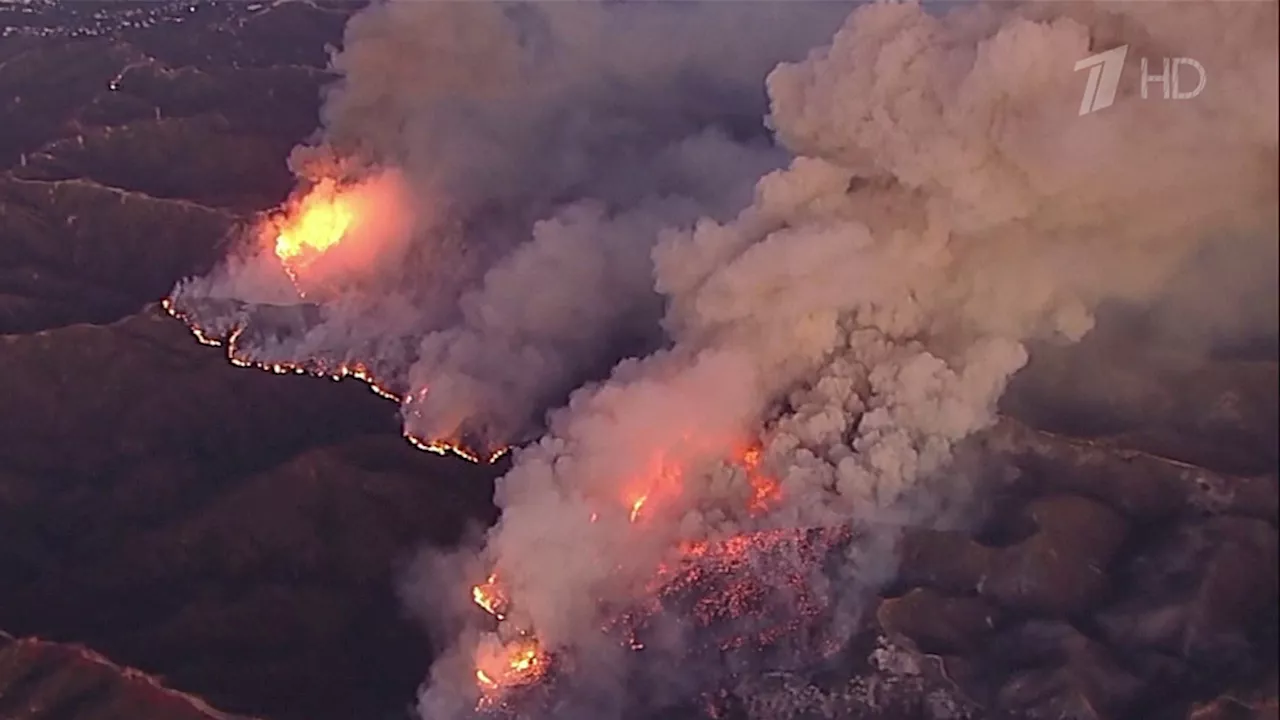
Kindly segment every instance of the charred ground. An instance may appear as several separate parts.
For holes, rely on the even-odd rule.
[[[491,481],[498,471],[419,452],[401,440],[394,406],[353,380],[336,383],[237,369],[215,349],[201,346],[156,304],[180,277],[207,270],[234,224],[281,201],[292,185],[283,157],[315,128],[327,43],[337,43],[352,6],[296,2],[278,4],[78,3],[0,7],[0,166],[0,569],[0,628],[29,641],[0,636],[0,715],[7,717],[213,718],[196,700],[162,692],[150,681],[67,643],[80,643],[231,712],[287,720],[340,720],[394,715],[411,697],[431,657],[426,639],[402,615],[394,595],[394,570],[422,544],[455,543],[468,523],[492,520]],[[993,493],[986,523],[971,533],[920,533],[907,538],[902,578],[839,663],[723,689],[716,708],[740,717],[930,716],[923,700],[937,687],[973,716],[1181,717],[1225,694],[1198,719],[1276,712],[1277,364],[1273,345],[1230,356],[1166,362],[1135,334],[1117,333],[1066,351],[1040,347],[1005,402],[1011,418],[976,444],[1010,469]],[[915,665],[895,664],[896,690],[870,690],[858,672],[889,656],[879,635]]]

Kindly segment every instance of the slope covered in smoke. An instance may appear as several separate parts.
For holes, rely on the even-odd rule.
[[[548,436],[517,453],[495,496],[503,513],[480,554],[509,597],[497,635],[498,645],[536,640],[547,656],[588,653],[601,688],[616,682],[597,636],[615,612],[648,596],[648,580],[690,542],[721,539],[752,528],[852,526],[857,534],[837,583],[872,589],[893,576],[895,537],[903,525],[951,522],[971,499],[974,477],[951,462],[955,444],[990,425],[1007,380],[1026,362],[1025,339],[1076,341],[1086,334],[1102,300],[1148,301],[1202,242],[1274,245],[1277,129],[1276,96],[1275,6],[1258,4],[1162,5],[952,8],[935,16],[914,5],[878,5],[857,9],[829,45],[769,73],[770,125],[796,159],[758,182],[754,203],[730,221],[702,220],[691,230],[665,232],[654,249],[657,290],[666,296],[669,349],[618,365],[607,382],[576,392],[565,409],[552,413]],[[1139,56],[1177,48],[1215,69],[1219,89],[1193,108],[1142,102],[1128,90],[1110,113],[1078,118],[1071,68],[1097,44],[1124,42]],[[440,664],[421,706],[426,717],[446,717],[472,662],[484,668],[494,642],[464,640],[459,669]],[[778,496],[764,514],[752,513],[750,474],[718,461],[755,442],[763,443],[763,468],[778,479]]]
[[[761,76],[780,59],[796,58],[831,31],[842,13],[838,5],[672,6],[524,5],[398,2],[377,4],[353,18],[333,66],[343,79],[326,95],[320,144],[294,152],[293,165],[302,178],[356,180],[381,208],[358,219],[339,248],[366,248],[316,263],[291,284],[261,238],[253,238],[211,275],[185,282],[174,292],[175,307],[200,327],[226,337],[256,316],[227,315],[218,299],[286,305],[304,296],[322,310],[319,321],[302,331],[263,341],[240,337],[238,347],[246,361],[297,364],[328,371],[358,362],[405,397],[406,432],[423,440],[465,440],[489,448],[525,438],[549,403],[556,403],[585,376],[606,370],[621,353],[655,347],[662,300],[653,292],[649,252],[662,230],[704,217],[727,218],[748,200],[755,177],[785,160],[764,133]],[[370,224],[373,216],[401,215],[403,222]]]

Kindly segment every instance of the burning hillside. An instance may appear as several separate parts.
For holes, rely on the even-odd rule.
[[[671,561],[660,566],[648,583],[648,598],[630,607],[620,607],[600,630],[600,642],[611,643],[625,656],[620,661],[631,683],[663,689],[649,698],[631,700],[646,705],[646,712],[659,713],[683,706],[702,707],[715,714],[724,701],[724,693],[753,673],[810,670],[839,657],[852,637],[853,626],[837,622],[837,616],[861,604],[865,598],[844,595],[839,579],[852,538],[844,529],[755,531],[720,540],[681,545]],[[551,717],[555,708],[572,701],[576,664],[592,661],[572,652],[551,655],[531,634],[505,625],[510,602],[495,575],[473,588],[474,602],[496,621],[495,630],[478,643],[474,655],[478,713],[494,717]],[[680,678],[653,669],[654,657],[699,670]]]
[[[449,629],[449,646],[419,699],[428,720],[506,707],[511,694],[551,692],[557,718],[622,716],[617,688],[626,678],[685,673],[681,702],[718,687],[720,675],[812,662],[838,650],[864,599],[893,576],[899,531],[961,515],[973,501],[974,477],[954,463],[957,444],[992,426],[1007,381],[1027,363],[1029,340],[1072,344],[1087,334],[1102,302],[1148,302],[1207,239],[1231,238],[1245,248],[1274,243],[1277,142],[1275,98],[1275,5],[1188,6],[1176,16],[1151,4],[958,7],[934,14],[910,3],[861,6],[839,25],[832,9],[733,8],[584,5],[535,7],[381,2],[353,18],[334,66],[344,79],[327,101],[323,139],[292,156],[303,189],[280,213],[253,226],[220,267],[178,285],[165,306],[207,342],[226,344],[231,362],[285,372],[358,377],[400,404],[406,436],[425,449],[485,460],[522,443],[495,492],[502,515],[478,551],[462,551],[470,592],[442,593],[483,608]],[[1225,77],[1209,111],[1175,113],[1128,93],[1106,114],[1080,118],[1074,65],[1100,42],[1131,42],[1139,55],[1176,46]],[[768,118],[744,132],[741,117]]]
[[[325,321],[326,301],[364,280],[394,253],[393,244],[405,230],[403,191],[394,173],[363,181],[341,182],[333,178],[322,178],[283,208],[260,219],[244,234],[247,271],[266,284],[267,298],[256,302],[232,297],[191,297],[193,281],[178,288],[163,304],[168,313],[187,324],[200,343],[226,347],[229,361],[236,365],[263,369],[278,374],[294,373],[339,380],[350,377],[366,383],[376,394],[400,404],[404,398],[404,380],[375,368],[375,362],[350,355],[291,359],[272,349],[304,337]],[[483,455],[466,444],[460,436],[425,438],[408,435],[408,439],[420,448],[434,453],[455,455],[474,462],[494,462],[507,451],[505,447],[486,448]]]

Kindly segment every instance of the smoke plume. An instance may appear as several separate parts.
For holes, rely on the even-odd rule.
[[[1275,32],[1257,16],[1275,10],[1247,4],[1168,8],[1133,3],[1109,8],[1072,4],[1020,9],[955,9],[939,17],[912,5],[876,5],[855,11],[828,47],[769,73],[770,124],[795,159],[758,182],[753,203],[730,221],[701,220],[692,229],[665,232],[654,251],[656,287],[668,300],[663,324],[672,346],[646,358],[620,364],[606,383],[578,390],[540,442],[516,452],[515,467],[498,484],[502,520],[489,534],[485,554],[513,602],[503,624],[522,628],[553,655],[589,652],[610,610],[645,596],[647,581],[686,544],[771,527],[866,526],[928,522],[967,493],[962,476],[946,472],[954,444],[989,424],[1006,381],[1026,361],[1022,340],[1046,337],[1074,341],[1090,330],[1093,310],[1104,298],[1147,299],[1201,241],[1264,237],[1275,191],[1276,124],[1275,85]],[[1107,114],[1079,118],[1074,63],[1100,45],[1129,41],[1133,56],[1194,56],[1221,81],[1199,104],[1143,102],[1130,86]],[[746,472],[722,463],[744,439],[763,441],[764,466],[779,479],[778,499],[762,518],[747,512],[752,491]],[[860,557],[864,583],[891,573],[892,553]],[[437,698],[454,692],[442,673],[423,698],[424,717],[435,717]],[[636,523],[622,517],[637,496],[648,498]],[[662,478],[673,466],[683,478],[674,488]]]
[[[317,183],[355,184],[378,195],[375,214],[405,215],[410,222],[386,228],[355,222],[361,232],[340,245],[384,246],[377,264],[335,263],[298,273],[296,290],[256,234],[209,278],[188,281],[174,292],[174,308],[204,328],[243,328],[235,350],[245,362],[301,366],[327,373],[349,366],[370,370],[382,386],[403,396],[407,433],[423,440],[463,440],[490,449],[526,437],[540,425],[544,408],[562,400],[584,375],[601,374],[622,354],[659,345],[662,299],[654,292],[650,251],[662,228],[686,226],[701,217],[727,219],[749,201],[755,177],[786,162],[761,123],[767,102],[759,79],[779,60],[798,57],[832,31],[842,17],[838,5],[721,7],[695,5],[675,7],[377,2],[349,20],[343,49],[331,63],[342,78],[327,95],[318,142],[297,149],[290,161],[306,192]],[[314,317],[293,319],[286,333],[267,327],[266,312],[243,304],[306,305]]]
[[[379,262],[334,262],[302,300],[318,306],[319,321],[241,351],[296,363],[365,362],[403,396],[406,432],[426,440],[468,434],[507,443],[545,426],[496,487],[501,516],[478,551],[463,554],[459,597],[489,576],[504,598],[497,628],[462,621],[419,698],[424,719],[454,718],[487,706],[475,672],[531,644],[577,698],[549,716],[603,718],[622,714],[625,679],[697,655],[689,632],[651,633],[648,656],[625,649],[608,629],[655,597],[655,580],[743,537],[838,529],[835,571],[808,575],[783,561],[792,601],[820,594],[832,626],[858,610],[858,595],[892,576],[896,528],[947,521],[972,495],[968,478],[951,464],[957,443],[990,425],[1007,380],[1027,361],[1027,341],[1074,342],[1090,331],[1100,302],[1150,302],[1205,244],[1275,251],[1278,129],[1275,3],[1057,3],[926,8],[912,4],[875,4],[854,9],[795,5],[502,5],[405,2],[379,4],[353,17],[334,65],[343,78],[326,102],[322,139],[293,158],[300,177],[355,180],[409,219],[372,230]],[[177,289],[175,303],[205,328],[253,327],[257,305],[299,303],[266,255],[249,253]],[[1141,98],[1140,61],[1193,57],[1208,71],[1204,93],[1186,102]],[[1079,59],[1122,44],[1129,48],[1114,106],[1081,117]],[[420,588],[406,584],[406,602],[429,614]],[[1196,285],[1206,293],[1229,278],[1205,273]]]

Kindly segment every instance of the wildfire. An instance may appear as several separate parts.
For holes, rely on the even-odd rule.
[[[475,676],[478,686],[490,702],[496,694],[536,682],[546,673],[547,659],[536,640],[531,637],[524,636],[505,645],[493,638],[491,643],[481,645],[477,652]]]
[[[700,623],[714,626],[723,619],[752,616],[773,617],[777,609],[769,586],[747,569],[755,558],[790,554],[790,547],[814,554],[806,537],[785,533],[751,533],[719,541],[686,544],[678,548],[672,563],[658,568],[651,582],[651,611],[669,602],[687,604]],[[684,494],[685,458],[714,457],[728,448],[732,449],[721,457],[744,472],[751,489],[742,502],[752,515],[769,511],[783,496],[779,481],[763,470],[763,449],[757,444],[720,442],[716,439],[683,437],[678,448],[657,454],[624,484],[617,512],[591,511],[590,522],[619,517],[625,507],[629,524],[641,533],[644,521]],[[533,634],[510,627],[511,600],[495,572],[471,588],[471,601],[499,623],[500,633],[485,635],[474,654],[474,675],[483,708],[510,703],[509,691],[541,682],[550,672],[555,659]],[[341,242],[358,215],[335,185],[327,185],[307,196],[291,215],[277,217],[274,253],[297,286],[297,272]],[[402,403],[402,397],[379,383],[370,367],[356,363],[333,368],[257,362],[237,347],[243,326],[226,333],[200,328],[168,299],[162,304],[167,312],[185,323],[202,344],[225,346],[228,358],[236,366],[255,367],[277,373],[307,374],[339,380],[345,377],[356,377],[382,396]],[[440,455],[453,455],[475,463],[496,462],[510,449],[503,447],[485,455],[452,438],[425,439],[407,435],[407,439],[420,449]],[[724,650],[749,642],[771,642],[800,628],[795,622],[779,623],[761,621],[762,625],[720,640]],[[796,617],[810,617],[822,609],[804,594],[804,577],[796,570],[785,568],[774,577],[786,586],[787,599],[799,610]],[[638,651],[646,646],[638,632],[644,628],[646,611],[642,606],[619,617],[610,627],[627,631],[626,645]]]
[[[400,396],[381,386],[364,365],[358,364],[341,366],[330,372],[305,366],[286,363],[265,363],[246,358],[237,348],[237,341],[244,328],[236,328],[225,341],[229,363],[237,367],[255,368],[282,375],[287,374],[307,375],[339,381],[345,377],[352,377],[361,381],[375,393],[384,398],[399,402]],[[187,323],[201,343],[220,347],[224,342],[209,338],[175,309],[167,298],[162,305],[170,315]]]
[[[680,462],[673,462],[671,456],[680,457],[686,453],[678,452],[669,454],[660,452],[647,465],[646,470],[624,484],[627,489],[622,499],[628,509],[628,522],[635,524],[641,517],[642,513],[651,514],[654,507],[673,497],[679,496],[684,490],[684,468]],[[759,444],[733,443],[727,462],[742,468],[751,487],[746,509],[753,515],[765,513],[782,498],[781,485],[776,478],[762,470],[763,451]],[[685,448],[702,449],[715,446],[707,441],[696,442],[694,438],[687,436],[681,440]]]
[[[506,604],[506,598],[497,582],[496,574],[491,574],[485,582],[473,587],[472,596],[475,603],[499,621],[505,619],[504,608]]]
[[[776,478],[764,473],[760,469],[762,458],[762,449],[757,446],[752,446],[740,453],[739,464],[745,471],[753,492],[747,508],[753,514],[759,514],[766,511],[774,504],[781,499],[782,493],[780,485]]]
[[[660,499],[679,495],[683,488],[683,472],[681,468],[670,462],[663,455],[657,455],[650,464],[646,472],[640,473],[636,479],[627,483],[628,487],[633,488],[624,496],[628,514],[629,522],[634,523],[639,519],[642,510],[647,507],[652,508],[655,502]]]
[[[333,180],[324,180],[309,192],[291,212],[277,214],[269,221],[275,232],[274,252],[284,268],[297,285],[297,273],[341,241],[356,220],[357,212],[351,200]]]
[[[405,435],[410,443],[422,450],[443,456],[455,456],[476,464],[494,464],[512,449],[508,447],[501,447],[486,454],[482,454],[469,448],[457,440],[444,439],[426,440],[410,435]]]
[[[210,336],[178,310],[173,303],[171,299],[166,297],[162,302],[162,306],[166,313],[187,325],[190,330],[199,343],[209,346],[216,347],[220,347],[223,343],[219,340]]]
[[[238,347],[237,341],[243,332],[243,327],[234,329],[224,340],[210,334],[185,313],[178,309],[171,298],[165,298],[161,304],[166,313],[184,323],[200,344],[216,347],[225,347],[228,361],[236,367],[255,368],[276,374],[297,374],[339,381],[347,377],[359,380],[381,397],[398,403],[402,402],[402,397],[382,384],[368,367],[360,363],[345,364],[333,369],[327,369],[287,363],[267,363],[251,359]],[[468,448],[458,441],[444,439],[434,440],[425,440],[406,434],[407,441],[420,449],[443,456],[455,456],[474,463],[494,464],[510,451],[510,447],[500,447],[484,455]]]
[[[648,499],[648,495],[643,495],[632,503],[629,517],[629,521],[633,523],[635,522],[641,510]]]
[[[509,643],[504,643],[495,635],[487,636],[476,649],[475,660],[475,679],[482,694],[481,707],[493,704],[507,690],[531,684],[539,680],[547,671],[550,661],[534,637],[522,631],[517,639]],[[472,598],[475,603],[500,622],[506,619],[505,611],[508,600],[500,585],[496,574],[490,574],[485,581],[472,587]]]
[[[785,642],[788,637],[806,638],[805,628],[825,611],[824,601],[808,591],[807,573],[839,539],[839,531],[771,530],[744,533],[723,539],[681,543],[670,560],[659,565],[647,585],[648,599],[606,621],[603,629],[633,651],[643,651],[651,617],[672,605],[686,608],[700,626],[720,635],[715,644],[722,651]],[[476,649],[474,677],[481,694],[478,710],[511,703],[510,689],[533,685],[547,677],[558,658],[542,649],[536,637],[526,632],[518,632],[514,641],[502,642],[497,634],[486,636]],[[664,503],[682,494],[686,468],[678,460],[684,452],[659,453],[626,483],[620,506],[627,509],[627,523],[643,533],[644,518],[662,510]],[[764,513],[782,498],[780,482],[763,470],[763,450],[758,444],[731,444],[725,462],[744,471],[752,492],[742,500],[752,514]],[[513,601],[493,573],[470,590],[475,604],[505,625]],[[621,516],[592,510],[588,519],[593,523]]]

